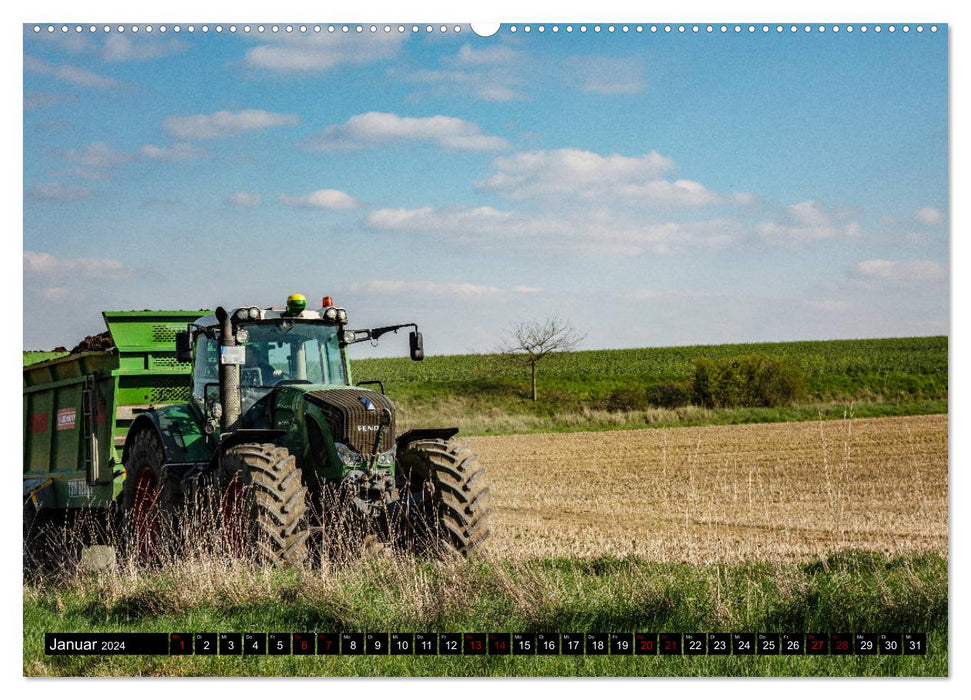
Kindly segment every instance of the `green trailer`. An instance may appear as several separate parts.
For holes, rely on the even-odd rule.
[[[192,366],[176,359],[175,336],[194,320],[212,312],[204,310],[178,311],[118,311],[102,313],[114,346],[107,350],[70,354],[23,366],[24,416],[24,492],[25,518],[43,509],[58,511],[79,508],[108,508],[121,492],[125,473],[121,458],[127,432],[135,417],[157,405],[187,402],[190,396]]]

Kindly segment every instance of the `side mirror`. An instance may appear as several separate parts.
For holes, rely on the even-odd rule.
[[[176,353],[177,360],[182,363],[193,363],[193,358],[192,335],[187,331],[177,332],[175,337]]]
[[[424,357],[422,333],[413,330],[409,335],[410,353],[411,359],[414,361],[422,361]]]

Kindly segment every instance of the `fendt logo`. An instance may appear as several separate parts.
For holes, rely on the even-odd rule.
[[[366,396],[361,396],[357,398],[367,411],[374,411],[375,407],[373,403]]]
[[[373,425],[359,425],[356,429],[360,432],[371,432],[379,430],[381,426]]]

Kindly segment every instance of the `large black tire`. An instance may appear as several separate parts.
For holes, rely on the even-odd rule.
[[[151,430],[140,430],[130,438],[126,475],[122,491],[123,530],[125,542],[138,560],[147,563],[155,563],[171,548],[175,518],[177,485],[164,478],[162,467],[165,462],[164,449],[157,434]]]
[[[276,564],[282,563],[301,564],[307,559],[307,539],[310,531],[307,526],[307,489],[302,482],[302,472],[296,465],[295,459],[286,448],[271,444],[246,443],[229,448],[220,460],[220,483],[222,496],[220,504],[220,518],[223,531],[223,543],[230,555],[252,558],[261,563]]]
[[[489,518],[490,511],[486,506],[485,498],[489,492],[482,478],[486,470],[478,466],[476,456],[465,444],[452,440],[427,439],[415,441],[406,446],[399,459],[403,507],[398,527],[406,548],[419,552],[453,552],[465,557],[482,550],[483,544],[490,535]]]

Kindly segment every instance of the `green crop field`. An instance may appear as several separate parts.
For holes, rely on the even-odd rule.
[[[427,425],[445,420],[472,434],[535,432],[661,426],[809,420],[821,418],[870,417],[947,412],[948,378],[948,337],[927,337],[766,343],[586,351],[550,356],[539,365],[539,402],[529,399],[529,368],[501,355],[428,356],[421,364],[402,358],[353,360],[354,381],[382,379],[390,397],[400,405],[404,426]],[[686,406],[673,409],[645,406],[629,411],[609,410],[610,395],[620,390],[645,389],[661,382],[691,382],[695,358],[733,358],[754,353],[782,361],[798,369],[805,381],[805,395],[793,405],[773,407],[739,407],[714,409]]]

